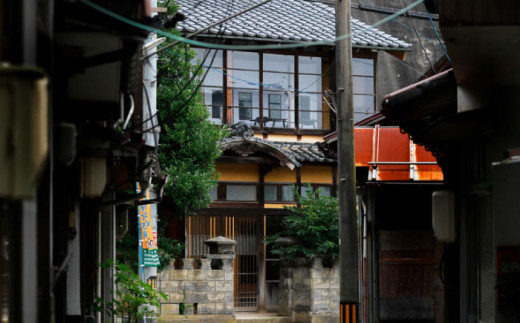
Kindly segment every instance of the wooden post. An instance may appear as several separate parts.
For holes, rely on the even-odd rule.
[[[336,93],[337,103],[338,167],[339,227],[340,289],[340,322],[357,322],[359,298],[358,255],[357,224],[355,179],[354,132],[353,93],[351,63],[352,58],[351,39],[349,38],[336,40]],[[336,37],[343,37],[350,34],[351,27],[350,6],[350,0],[337,0],[336,5]]]

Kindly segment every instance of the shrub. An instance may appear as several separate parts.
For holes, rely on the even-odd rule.
[[[338,244],[338,234],[339,227],[337,198],[319,195],[319,190],[314,192],[309,188],[304,196],[299,195],[296,191],[294,193],[298,206],[285,207],[292,212],[283,219],[283,231],[266,237],[266,244],[273,244],[272,252],[285,258],[292,259],[296,257],[302,257],[313,258],[318,256],[330,260],[338,258],[339,245]],[[275,243],[276,239],[281,237],[290,237],[295,238],[297,242],[291,245],[283,245]]]

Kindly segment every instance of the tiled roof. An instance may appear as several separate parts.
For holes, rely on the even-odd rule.
[[[245,151],[248,154],[258,150],[275,151],[279,152],[288,161],[296,167],[301,167],[302,163],[333,163],[337,161],[335,159],[327,158],[324,153],[320,148],[317,143],[295,142],[275,141],[266,140],[255,137],[232,136],[224,139],[222,143],[222,149],[225,150],[229,149],[236,150],[240,153]],[[286,164],[288,163],[281,160],[282,164]],[[248,147],[244,149],[245,146],[249,146]]]
[[[210,29],[209,34],[216,35],[223,32],[224,36],[233,36],[243,38],[253,38],[257,40],[286,41],[321,41],[335,38],[335,9],[319,2],[300,0],[272,0],[272,1],[225,22],[221,29],[217,26]],[[183,32],[191,33],[260,2],[261,0],[177,0],[176,2],[180,7],[179,11],[186,15],[186,19],[178,25],[178,29]],[[352,18],[351,22],[353,35],[352,40],[352,46],[359,48],[372,48],[396,50],[408,50],[412,45],[370,26],[356,19]]]

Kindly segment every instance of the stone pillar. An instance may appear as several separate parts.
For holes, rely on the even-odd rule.
[[[217,314],[234,314],[234,274],[232,264],[235,254],[233,247],[236,243],[236,241],[220,236],[214,237],[216,238],[209,239],[204,242],[210,249],[210,253],[202,257],[211,260],[211,269],[216,270],[224,270],[224,281],[216,283],[221,285],[216,288],[224,295],[223,302],[215,303],[215,310]]]

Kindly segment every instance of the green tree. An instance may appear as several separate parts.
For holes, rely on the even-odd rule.
[[[195,52],[191,50],[187,44],[180,43],[160,53],[158,63],[158,80],[157,101],[162,128],[160,137],[159,160],[162,168],[169,176],[169,180],[165,188],[165,194],[174,204],[174,213],[183,215],[188,211],[206,207],[211,201],[208,193],[212,187],[216,186],[217,181],[215,162],[220,155],[219,143],[226,134],[225,130],[214,125],[208,120],[209,113],[203,104],[202,95],[199,88],[200,78],[203,74],[203,69],[193,65],[191,61],[195,56]],[[174,4],[169,4],[168,12],[173,12],[177,9]],[[173,29],[168,31],[178,34],[177,30]]]
[[[296,257],[304,257],[311,258],[319,256],[327,260],[333,260],[337,258],[339,250],[338,239],[339,235],[338,204],[336,198],[327,196],[320,196],[319,191],[313,192],[309,184],[305,195],[301,196],[294,190],[295,199],[299,206],[284,207],[292,212],[282,220],[283,228],[281,232],[266,237],[266,243],[272,244],[272,252],[286,258],[293,259]],[[276,240],[282,237],[290,237],[296,240],[295,244],[289,245],[277,244]]]

